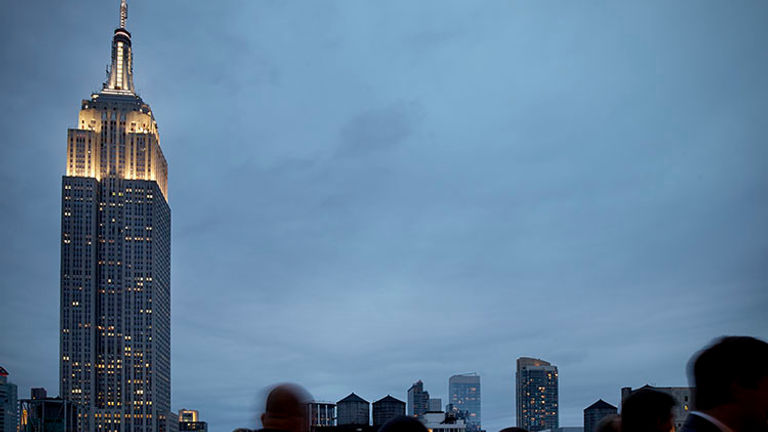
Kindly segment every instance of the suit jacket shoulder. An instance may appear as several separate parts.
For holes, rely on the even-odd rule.
[[[708,420],[704,418],[694,414],[689,414],[685,422],[680,431],[681,432],[721,432],[720,428],[716,425]]]

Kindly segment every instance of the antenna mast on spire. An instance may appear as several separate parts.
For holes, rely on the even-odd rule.
[[[120,28],[121,28],[125,29],[127,18],[127,4],[126,0],[121,0],[120,11]]]

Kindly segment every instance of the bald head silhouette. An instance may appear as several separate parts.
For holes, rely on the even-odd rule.
[[[261,417],[262,424],[264,429],[269,429],[290,432],[306,432],[308,429],[307,404],[312,399],[308,392],[300,386],[295,384],[279,384],[270,391],[266,401],[265,411]]]

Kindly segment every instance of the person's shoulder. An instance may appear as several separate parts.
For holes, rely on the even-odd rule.
[[[264,428],[255,430],[244,428],[239,428],[233,431],[234,432],[286,432],[281,430]]]
[[[681,432],[721,432],[718,426],[707,419],[694,413],[690,413],[680,431]]]

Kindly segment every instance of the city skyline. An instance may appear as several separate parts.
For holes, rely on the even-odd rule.
[[[580,425],[583,409],[599,398],[617,406],[621,386],[686,387],[685,364],[695,352],[720,334],[767,335],[764,251],[768,245],[768,206],[760,194],[768,184],[764,168],[768,90],[768,56],[759,41],[767,39],[768,6],[763,3],[669,2],[564,4],[425,2],[286,3],[270,1],[185,5],[130,1],[137,93],[149,100],[162,131],[163,153],[173,164],[168,190],[173,204],[172,410],[193,406],[214,430],[254,425],[261,388],[276,382],[298,381],[318,398],[334,400],[353,391],[372,402],[389,393],[402,400],[409,385],[419,379],[444,403],[446,378],[471,369],[483,376],[483,426],[491,431],[515,424],[514,359],[529,354],[559,365],[561,425]],[[9,110],[0,120],[5,136],[0,151],[2,313],[0,317],[0,362],[26,399],[30,387],[58,388],[59,240],[64,131],[73,127],[80,101],[103,81],[118,2],[7,3],[2,6],[0,87]]]
[[[383,408],[389,413],[385,417],[393,416],[391,412],[396,411],[406,413],[406,402],[393,397],[389,394],[372,403],[353,392],[337,402],[343,405],[341,417],[336,411],[337,403],[323,401],[316,398],[308,402],[309,424],[316,426],[334,426],[339,419],[341,425],[362,425],[377,426],[375,415],[376,411],[375,404],[385,402],[390,405],[390,401],[399,406]],[[689,410],[690,388],[686,387],[659,388],[646,385],[641,388],[649,388],[669,393],[678,403],[674,410],[676,430],[681,426]],[[585,432],[589,421],[595,423],[607,413],[599,410],[605,407],[611,407],[614,414],[617,409],[601,399],[584,409],[584,422],[580,425],[546,425],[543,430],[566,429],[581,430]],[[179,423],[195,423],[190,426],[207,428],[207,422],[198,422],[199,411],[182,408],[174,413],[174,420],[177,416]],[[558,369],[543,360],[530,358],[520,358],[517,363],[529,368],[533,367],[535,371],[551,365],[554,371]],[[45,399],[49,401],[61,401],[59,397],[52,399],[47,397],[45,388],[31,388],[31,399]],[[480,378],[476,373],[454,375],[450,378]],[[620,391],[620,401],[634,390],[628,387],[623,387]],[[428,410],[431,415],[449,413],[441,408],[440,410]],[[601,413],[595,418],[595,412],[588,416],[588,411],[597,409]],[[409,388],[408,393],[416,386],[423,383],[419,380]],[[0,366],[1,375],[5,378],[9,374]],[[439,401],[440,399],[429,398],[430,401]],[[378,427],[386,421],[379,420]],[[543,429],[533,427],[531,431]],[[367,416],[368,424],[364,423]],[[422,421],[429,421],[425,417]],[[450,404],[445,408],[451,408]]]

